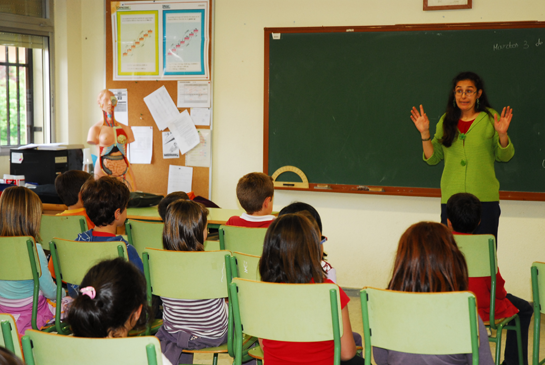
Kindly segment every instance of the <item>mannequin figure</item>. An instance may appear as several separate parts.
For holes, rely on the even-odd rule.
[[[127,145],[135,141],[131,128],[116,121],[114,117],[114,110],[117,103],[117,99],[111,91],[105,89],[99,93],[97,101],[103,112],[103,119],[91,127],[88,134],[87,143],[99,146],[99,156],[94,171],[96,180],[103,176],[110,176],[115,177],[125,183],[131,192],[136,190],[136,183],[127,156]]]

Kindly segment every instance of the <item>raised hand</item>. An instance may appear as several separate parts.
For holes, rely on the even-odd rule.
[[[501,115],[499,119],[497,114],[494,115],[494,127],[497,132],[500,136],[505,135],[506,135],[512,119],[513,114],[512,109],[508,106],[503,108]]]
[[[421,134],[427,132],[429,133],[429,121],[427,116],[425,113],[422,105],[420,105],[420,111],[415,107],[412,108],[411,113],[411,119],[415,125],[415,126]]]

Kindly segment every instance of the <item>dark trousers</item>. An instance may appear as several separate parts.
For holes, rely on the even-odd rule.
[[[533,307],[525,300],[512,295],[513,294],[507,294],[507,298],[519,311],[518,315],[520,319],[521,334],[523,357],[523,365],[528,365],[528,335],[530,322],[533,314]],[[518,351],[516,331],[512,330],[507,331],[506,345],[504,355],[504,364],[509,365],[514,365],[518,364]],[[509,322],[509,325],[515,325],[515,320]]]
[[[482,202],[481,221],[474,234],[491,234],[495,236],[496,242],[496,248],[498,243],[497,232],[498,234],[499,219],[501,214],[501,210],[498,202]],[[441,204],[441,223],[447,225],[447,218],[446,204]]]

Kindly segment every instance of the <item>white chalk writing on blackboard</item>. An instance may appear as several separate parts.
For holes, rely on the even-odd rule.
[[[502,44],[498,43],[497,43],[492,46],[494,51],[513,50],[521,48],[522,49],[527,49],[531,48],[531,47],[530,43],[526,40],[524,40],[520,46],[518,42],[514,42],[510,41],[507,43]],[[535,47],[539,47],[543,45],[543,43],[539,37],[536,43],[535,42]]]

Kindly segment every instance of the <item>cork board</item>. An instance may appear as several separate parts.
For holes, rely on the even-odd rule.
[[[185,156],[181,154],[179,159],[163,159],[162,142],[162,133],[157,126],[143,99],[157,89],[164,85],[173,100],[177,101],[177,81],[173,80],[143,81],[113,81],[112,23],[111,18],[111,0],[106,0],[105,14],[106,18],[106,89],[127,89],[129,105],[129,126],[153,126],[153,152],[151,164],[131,164],[136,181],[137,190],[163,195],[167,195],[169,165],[185,166]],[[208,199],[209,195],[210,167],[193,167],[192,189],[194,193]],[[209,27],[210,40],[209,45],[209,54],[211,54],[212,45],[212,0],[209,0],[209,14],[210,18]],[[209,127],[199,126],[199,129],[209,129]],[[97,95],[101,91],[97,90]],[[178,110],[182,112],[184,108]]]

